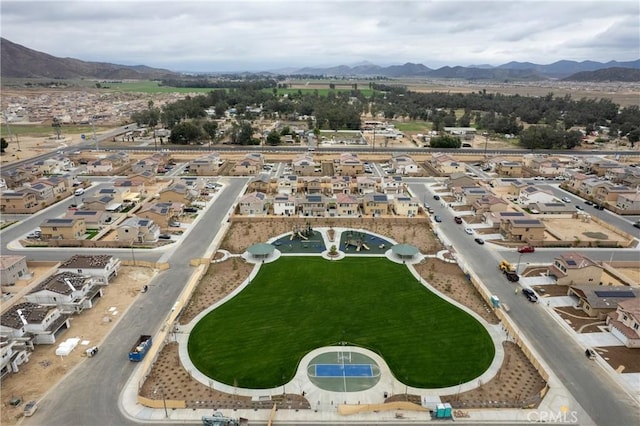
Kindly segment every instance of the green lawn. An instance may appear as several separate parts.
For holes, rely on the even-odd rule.
[[[301,358],[311,350],[323,346],[334,345],[341,341],[368,348],[382,356],[398,379],[412,386],[427,388],[446,387],[473,379],[485,371],[493,360],[494,348],[488,332],[474,318],[433,294],[417,282],[404,266],[377,258],[348,258],[335,262],[309,257],[284,257],[275,262],[264,265],[258,275],[247,288],[231,300],[206,316],[193,329],[188,344],[189,354],[197,368],[205,374],[221,382],[248,388],[269,388],[283,384],[292,377]]]
[[[399,130],[403,132],[426,132],[432,129],[432,122],[422,121],[417,121],[403,122],[393,122],[394,126]]]

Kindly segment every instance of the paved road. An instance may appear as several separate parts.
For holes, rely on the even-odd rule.
[[[510,306],[510,317],[539,353],[590,417],[599,425],[640,425],[640,406],[601,368],[594,367],[594,363],[585,357],[583,348],[544,310],[544,306],[528,302],[521,294],[515,295],[513,291],[514,285],[508,282],[497,269],[497,265],[503,254],[492,250],[489,245],[481,246],[473,242],[472,237],[464,233],[463,226],[453,223],[453,213],[432,198],[432,191],[425,198],[425,185],[410,184],[411,192],[422,198],[430,199],[434,214],[440,215],[444,221],[437,228],[439,233],[444,234],[454,247],[463,257],[468,268],[474,271],[491,292],[499,297],[502,302]]]
[[[100,346],[100,351],[97,356],[82,363],[40,402],[40,408],[35,416],[24,420],[26,425],[118,425],[135,424],[132,420],[127,418],[118,410],[120,393],[137,364],[128,361],[128,353],[133,343],[142,334],[154,334],[166,317],[193,271],[189,264],[189,260],[202,255],[226,220],[226,214],[236,201],[247,179],[229,179],[228,185],[220,194],[214,205],[209,207],[190,232],[190,236],[172,252],[167,260],[171,265],[170,269],[161,273],[153,280],[148,292],[140,295],[106,339]]]

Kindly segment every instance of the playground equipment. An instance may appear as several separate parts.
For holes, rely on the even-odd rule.
[[[314,236],[315,234],[309,222],[307,222],[306,226],[303,227],[299,227],[296,225],[293,227],[292,232],[290,239],[291,240],[292,240],[297,237],[298,238],[302,240],[308,240],[309,238]]]
[[[366,234],[354,232],[349,232],[346,237],[344,245],[345,245],[345,251],[351,246],[355,247],[358,253],[361,249],[367,250],[371,249],[364,243],[365,235]]]

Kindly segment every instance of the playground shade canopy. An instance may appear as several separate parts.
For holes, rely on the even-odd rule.
[[[391,249],[393,254],[398,256],[401,258],[412,258],[419,253],[418,248],[412,245],[406,244],[396,244]]]
[[[264,243],[258,243],[250,246],[247,249],[250,255],[260,258],[264,257],[265,258],[269,256],[276,248],[270,244]]]

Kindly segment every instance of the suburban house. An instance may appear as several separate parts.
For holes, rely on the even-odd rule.
[[[286,216],[294,215],[296,212],[297,201],[295,197],[288,193],[281,193],[275,195],[273,199],[273,215]]]
[[[33,345],[17,340],[10,339],[5,336],[0,336],[0,379],[3,378],[10,373],[17,373],[19,370],[19,366],[29,361],[30,354],[33,350]]]
[[[113,185],[116,187],[137,188],[133,190],[138,192],[138,188],[143,187],[146,185],[152,185],[156,183],[157,179],[155,174],[151,172],[141,172],[143,173],[135,174],[131,175],[125,178],[119,178],[114,181]]]
[[[131,244],[136,243],[153,242],[157,241],[160,234],[160,227],[150,219],[134,217],[130,217],[120,224],[117,228],[117,237],[119,241]]]
[[[545,225],[540,220],[531,218],[521,219],[509,218],[501,222],[499,230],[503,237],[508,240],[525,242],[539,240],[544,240]]]
[[[114,169],[113,164],[110,160],[105,158],[106,159],[97,159],[93,161],[88,162],[86,166],[87,172],[90,174],[106,174],[111,173]]]
[[[421,169],[409,155],[397,155],[393,157],[390,162],[391,168],[396,170],[396,173],[404,175],[411,174],[415,174],[420,173]]]
[[[27,267],[26,256],[10,255],[0,255],[0,284],[3,286],[14,286],[18,280],[27,279],[31,277]]]
[[[0,316],[0,336],[6,337],[10,340],[21,340],[29,344],[53,344],[62,331],[70,327],[69,315],[61,312],[59,308],[52,306],[43,306],[28,302],[23,302],[10,307],[7,311]]]
[[[152,220],[155,223],[162,228],[167,228],[170,221],[175,220],[182,214],[184,208],[184,204],[167,202],[158,202],[154,203],[147,203],[140,208],[136,213],[137,216],[143,218]]]
[[[591,284],[600,284],[603,270],[603,268],[590,259],[576,252],[570,252],[557,256],[554,260],[553,264],[548,267],[548,273],[556,278],[557,285]]]
[[[21,187],[26,183],[30,182],[34,177],[32,174],[30,169],[25,166],[19,166],[14,169],[8,170],[3,168],[0,172],[0,175],[5,182],[8,188],[17,188]]]
[[[31,213],[36,210],[39,205],[39,202],[34,193],[21,191],[13,191],[5,191],[0,194],[0,210],[4,213]]]
[[[464,173],[465,167],[463,163],[460,163],[445,153],[433,153],[430,162],[431,166],[435,169],[438,174],[444,176],[449,176],[455,173]]]
[[[149,157],[138,161],[131,165],[131,169],[133,174],[141,174],[147,172],[155,174],[160,164],[159,160]]]
[[[582,310],[591,317],[597,318],[604,321],[608,315],[616,310],[621,302],[638,301],[640,296],[640,288],[624,286],[603,286],[595,284],[588,284],[584,285],[570,285],[567,295],[576,297],[578,299],[577,308]]]
[[[550,191],[540,189],[534,186],[527,186],[522,188],[518,196],[518,203],[525,206],[531,203],[552,203],[557,200],[557,197]]]
[[[512,219],[522,219],[531,218],[528,214],[518,211],[508,211],[488,212],[484,212],[482,221],[495,228],[499,228],[501,223],[507,220]]]
[[[590,179],[590,176],[580,172],[567,172],[569,179],[564,182],[564,186],[565,186],[572,191],[575,192],[579,192],[583,181]]]
[[[619,209],[623,211],[629,211],[640,212],[640,191],[632,194],[620,194],[615,202],[615,206]]]
[[[300,200],[298,204],[301,211],[304,216],[309,216],[324,217],[329,207],[328,204],[328,199],[321,192],[316,194],[309,194],[304,197]]]
[[[114,212],[117,211],[121,208],[122,204],[115,201],[114,197],[111,195],[96,195],[83,198],[83,208],[89,210],[106,211],[110,211]]]
[[[319,177],[305,177],[298,181],[302,182],[304,186],[303,188],[306,193],[310,195],[317,194],[321,194],[325,193],[325,187],[324,189],[323,179]]]
[[[246,215],[259,215],[267,213],[267,197],[265,193],[261,192],[251,192],[241,197],[238,202],[239,214]]]
[[[86,225],[83,218],[52,218],[44,220],[40,225],[42,240],[53,239],[68,239],[72,240],[77,239],[83,239],[86,232]]]
[[[391,202],[394,213],[399,216],[408,217],[413,217],[417,216],[420,205],[418,200],[407,195],[395,195]]]
[[[80,313],[85,309],[89,309],[93,307],[96,298],[102,297],[102,287],[96,284],[91,276],[84,275],[68,272],[63,272],[46,278],[27,294],[23,297],[26,301],[45,306],[55,306],[59,308],[61,312],[67,314]]]
[[[187,185],[180,183],[174,183],[168,187],[163,189],[159,192],[158,199],[159,202],[167,202],[178,203],[188,205],[197,198],[198,194],[196,190],[190,189]]]
[[[606,320],[610,332],[622,342],[627,348],[640,348],[640,297],[636,297],[618,302],[616,311],[608,313]]]
[[[581,194],[584,198],[594,198],[596,191],[599,187],[610,186],[614,185],[610,182],[606,181],[595,178],[590,178],[582,181],[580,185],[579,190]]]
[[[601,186],[595,189],[593,200],[597,203],[602,205],[609,204],[614,204],[617,202],[619,195],[631,195],[637,192],[635,188],[633,189],[623,185],[609,185],[607,186]]]
[[[60,198],[66,194],[69,190],[68,188],[71,186],[68,182],[68,180],[58,176],[51,176],[47,178],[41,178],[33,183],[41,183],[45,185],[49,185],[51,187],[54,198]]]
[[[190,167],[190,171],[198,176],[209,176],[214,175],[218,172],[219,167],[222,163],[219,153],[213,153],[197,158],[189,163]]]
[[[335,195],[338,194],[348,194],[352,192],[352,187],[353,178],[349,176],[334,176],[330,178],[331,182],[330,181],[331,188],[330,193]]]
[[[466,187],[462,188],[462,192],[459,201],[467,205],[473,205],[474,202],[484,197],[487,197],[491,195],[495,195],[488,189],[481,187],[473,186],[471,187]]]
[[[294,175],[285,175],[278,179],[277,186],[277,192],[281,194],[296,194],[298,191],[298,177]]]
[[[336,212],[337,216],[355,216],[359,214],[359,208],[360,202],[357,197],[351,194],[343,193],[339,193],[335,195],[336,199]]]
[[[82,218],[85,222],[85,226],[89,229],[98,229],[102,226],[112,222],[113,218],[113,213],[100,210],[87,210],[69,209],[65,214],[64,219],[71,219]]]
[[[101,188],[94,193],[98,196],[111,196],[114,202],[119,203],[123,203],[130,192],[130,189],[123,187],[118,188],[114,187],[110,187],[106,188]]]
[[[363,197],[362,206],[363,204],[363,214],[368,215],[379,216],[388,214],[390,210],[390,204],[388,196],[384,194],[376,192],[372,192],[370,193],[366,193]]]
[[[356,176],[357,190],[357,194],[367,194],[377,192],[377,181],[374,179],[367,176]]]
[[[538,214],[556,214],[573,215],[577,210],[571,205],[559,202],[544,203],[540,202],[529,203],[526,207],[533,213]]]
[[[495,167],[495,172],[500,176],[518,177],[522,177],[523,165],[519,162],[503,160],[498,162]]]
[[[68,272],[91,276],[98,285],[108,285],[111,279],[117,277],[121,264],[120,260],[110,255],[80,255],[76,254],[59,265],[58,272]]]
[[[499,212],[506,211],[509,207],[507,202],[500,198],[493,195],[488,195],[475,200],[472,205],[472,210],[477,214],[482,214],[486,212]]]
[[[22,189],[23,192],[29,192],[34,194],[38,200],[47,202],[51,202],[55,199],[52,186],[37,181],[32,183],[27,183]]]
[[[446,182],[447,188],[451,189],[455,187],[467,187],[478,186],[478,182],[473,178],[469,176],[464,173],[458,172],[460,173],[454,173],[450,175]]]
[[[244,158],[236,162],[234,166],[231,171],[232,175],[240,176],[245,175],[253,175],[261,171],[264,165],[264,158],[262,154],[258,153],[247,153]]]
[[[404,194],[406,189],[403,180],[401,176],[386,176],[375,180],[380,184],[376,185],[376,191],[386,194]]]
[[[272,178],[269,173],[262,173],[257,176],[251,179],[247,187],[247,191],[256,192],[261,192],[267,194],[274,193],[277,184],[275,178]]]
[[[308,154],[304,154],[292,160],[292,165],[293,173],[298,176],[312,176],[316,175],[320,173],[320,164],[314,161],[312,156]]]
[[[334,160],[334,169],[336,175],[349,176],[355,176],[360,175],[364,173],[364,163],[358,158],[357,154],[349,153],[341,153],[338,159]]]

